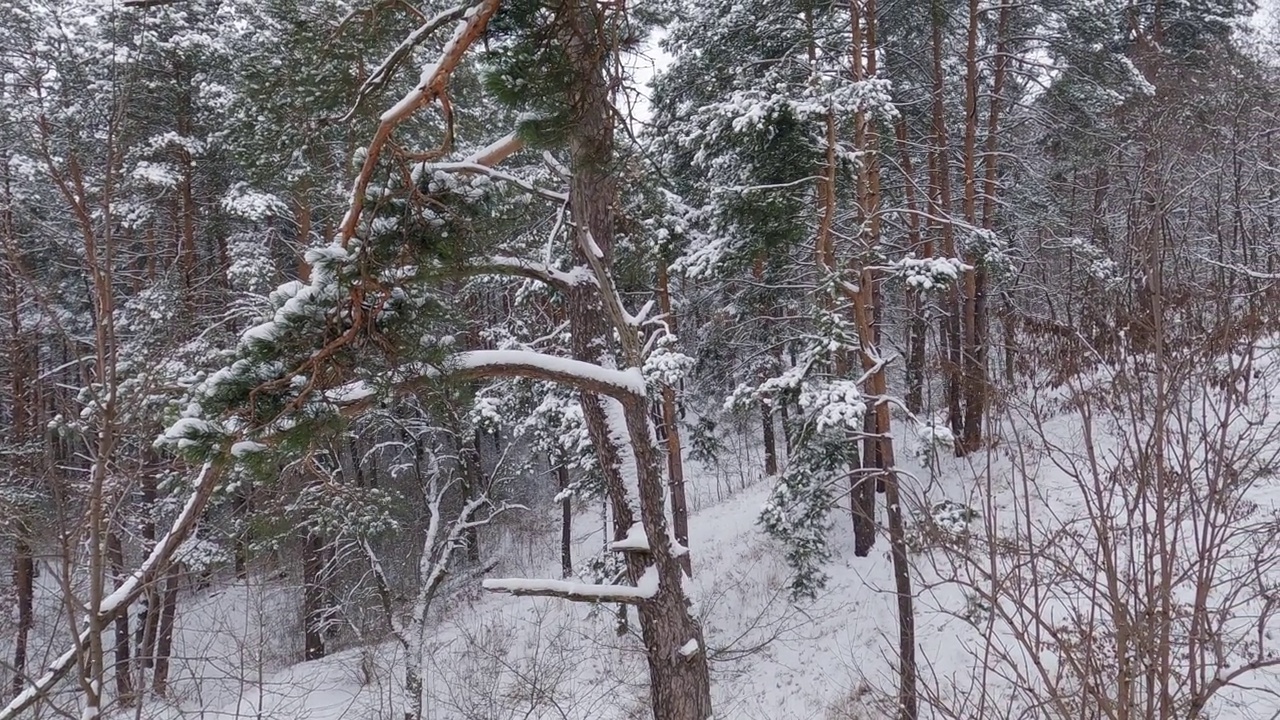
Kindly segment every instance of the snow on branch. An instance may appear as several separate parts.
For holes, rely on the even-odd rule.
[[[61,678],[78,665],[76,661],[80,653],[88,646],[89,633],[86,629],[78,636],[77,645],[50,663],[47,672],[18,694],[4,709],[0,709],[0,720],[10,720],[16,718],[39,699],[49,693]]]
[[[468,269],[467,272],[478,274],[489,274],[514,275],[537,280],[565,291],[570,287],[586,284],[595,284],[595,279],[588,268],[580,267],[567,271],[562,271],[541,263],[530,261],[518,257],[496,256]]]
[[[521,596],[553,597],[580,602],[608,602],[630,604],[639,604],[656,596],[659,588],[659,579],[657,569],[651,565],[635,586],[590,584],[564,581],[511,578],[483,580],[482,586],[486,591]]]
[[[466,158],[464,162],[476,164],[487,167],[494,167],[511,155],[523,149],[524,143],[515,132],[512,132]]]
[[[450,360],[449,374],[466,378],[517,377],[558,382],[591,392],[612,397],[636,396],[643,397],[647,394],[646,383],[639,369],[613,370],[590,363],[530,351],[508,350],[477,350],[459,353]]]
[[[626,552],[638,552],[645,553],[649,552],[650,547],[647,535],[641,523],[637,522],[632,524],[624,539],[611,542],[608,547],[611,551]]]
[[[568,194],[539,187],[508,173],[503,172],[483,163],[464,160],[464,161],[440,163],[424,163],[422,170],[426,172],[461,173],[471,173],[483,175],[514,185],[530,193],[555,202],[563,203],[568,201]]]
[[[610,369],[594,364],[532,351],[512,350],[476,350],[459,352],[451,357],[443,368],[415,364],[403,368],[398,380],[388,389],[392,395],[416,392],[425,383],[448,377],[464,379],[517,378],[541,380],[559,383],[607,397],[647,396],[647,384],[641,368]],[[365,412],[379,400],[380,393],[362,380],[355,380],[324,390],[312,397],[316,403],[333,410],[343,417],[351,418]],[[276,422],[264,430],[269,436],[289,428],[289,423]]]
[[[438,61],[423,68],[420,83],[392,107],[381,115],[378,128],[367,149],[364,161],[353,185],[350,205],[339,229],[339,241],[344,248],[355,235],[367,192],[382,151],[395,128],[419,109],[441,97],[450,78],[468,49],[483,33],[490,19],[498,8],[499,0],[484,0],[481,4],[466,11],[463,22],[445,46]]]
[[[1199,258],[1208,263],[1229,270],[1255,280],[1280,280],[1280,273],[1270,273],[1254,270],[1249,268],[1228,263],[1219,262],[1202,255]]]

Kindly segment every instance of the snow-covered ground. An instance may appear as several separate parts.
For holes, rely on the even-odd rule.
[[[771,487],[761,476],[759,452],[743,451],[741,467],[704,468],[691,463],[690,495],[695,511],[690,524],[695,574],[688,591],[702,616],[713,664],[715,701],[718,717],[760,720],[879,718],[875,708],[894,687],[895,610],[887,540],[882,537],[870,557],[854,558],[849,514],[837,513],[833,534],[838,556],[828,589],[816,602],[790,603],[787,569],[777,548],[761,532],[755,521]],[[632,636],[618,636],[615,610],[540,598],[517,598],[464,591],[440,604],[426,667],[426,717],[441,720],[520,718],[625,720],[647,713],[646,672],[632,614]],[[173,675],[173,706],[149,705],[145,717],[320,719],[397,717],[402,673],[398,644],[391,642],[343,651],[321,660],[289,665],[297,656],[298,592],[285,581],[255,579],[183,597]],[[536,544],[514,537],[495,551],[504,558],[494,575],[557,576],[556,536],[549,532]],[[931,658],[947,652],[963,622],[930,610],[921,619],[923,646]],[[577,516],[579,558],[601,547],[598,515],[586,510]],[[933,603],[964,602],[958,594],[932,591]]]
[[[1101,486],[1093,498],[1071,466],[1093,455],[1119,468],[1124,411],[1100,410],[1091,436],[1060,390],[1021,399],[994,414],[998,440],[987,450],[959,460],[942,451],[933,461],[918,453],[918,430],[900,421],[895,430],[904,494],[917,520],[947,500],[930,529],[913,534],[917,643],[925,717],[947,716],[929,709],[943,704],[960,717],[1063,718],[1062,708],[1037,707],[1033,698],[1057,677],[1059,693],[1073,681],[1057,673],[1067,662],[1060,635],[1094,603],[1072,586],[1098,574],[1103,559],[1066,552],[1096,547],[1086,521],[1091,507],[1119,501]],[[770,489],[758,451],[746,442],[718,468],[689,463],[693,576],[688,589],[705,628],[711,658],[717,717],[735,720],[868,720],[891,717],[896,678],[897,616],[887,538],[881,535],[869,557],[854,557],[849,511],[834,512],[831,534],[835,552],[827,588],[816,601],[793,604],[788,598],[788,572],[780,552],[755,523]],[[631,635],[618,635],[616,611],[549,599],[490,595],[468,586],[437,602],[425,668],[426,717],[435,720],[624,720],[647,717],[646,670],[632,615]],[[186,594],[179,615],[170,704],[151,701],[139,714],[148,718],[323,720],[398,718],[402,663],[396,642],[372,643],[297,665],[298,591],[288,580],[255,578]],[[559,565],[556,530],[518,532],[509,525],[491,550],[501,560],[492,575],[555,578]],[[1265,668],[1241,676],[1208,706],[1214,718],[1275,718],[1280,681]],[[1215,628],[1247,637],[1256,631],[1265,656],[1270,635],[1265,608],[1250,600],[1231,604],[1213,592],[1205,602],[1238,617]],[[1249,491],[1248,529],[1276,523],[1280,483],[1266,467]],[[599,513],[585,509],[576,516],[578,560],[602,547]],[[1224,635],[1221,674],[1259,655],[1258,646]],[[1024,598],[1045,620],[1047,639],[1027,640]],[[1039,580],[1026,583],[1028,556],[1018,538],[1025,538],[1044,563]],[[53,573],[44,573],[39,594],[45,617],[59,590]],[[975,595],[975,589],[999,585],[1002,608],[994,614]],[[1263,417],[1280,393],[1262,394],[1252,410]],[[1205,433],[1192,427],[1190,454],[1203,453]],[[1069,574],[1048,567],[1062,557],[1077,557]],[[1276,417],[1266,416],[1256,425],[1237,425],[1240,430],[1275,428]],[[1175,608],[1184,606],[1189,587],[1174,584]],[[1263,586],[1280,579],[1268,566],[1256,574]],[[58,629],[51,624],[37,629],[38,647]],[[1105,633],[1108,618],[1091,617]],[[1112,516],[1112,528],[1128,527]]]

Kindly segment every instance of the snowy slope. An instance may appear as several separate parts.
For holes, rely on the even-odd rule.
[[[869,557],[855,558],[848,510],[834,512],[831,536],[836,556],[827,589],[816,601],[793,605],[787,597],[788,573],[779,550],[761,532],[755,521],[771,487],[760,475],[760,453],[748,443],[730,452],[721,467],[688,466],[694,577],[687,588],[703,621],[712,659],[716,717],[737,720],[868,720],[893,717],[897,622],[887,538],[881,536]],[[1065,527],[1078,527],[1088,508],[1080,485],[1063,467],[1089,449],[1080,421],[1049,392],[997,415],[997,443],[969,458],[919,458],[915,429],[899,421],[895,430],[905,501],[915,518],[946,500],[977,511],[970,524],[946,519],[912,543],[923,717],[947,717],[929,706],[944,706],[960,717],[1062,718],[1064,714],[1029,699],[1045,684],[1035,673],[1055,674],[1062,659],[1047,642],[1034,654],[1018,639],[1017,627],[974,602],[974,590],[992,581],[1016,581],[1026,559],[997,545],[1008,537],[1050,542]],[[629,636],[618,635],[615,611],[547,599],[486,595],[470,587],[437,604],[426,670],[426,717],[436,720],[627,720],[647,717],[645,667],[632,616]],[[398,645],[389,642],[341,652],[319,661],[289,665],[297,655],[297,591],[284,581],[256,579],[182,598],[171,704],[149,703],[140,716],[156,718],[398,719],[402,665]],[[554,578],[558,574],[556,531],[510,528],[490,545],[501,560],[494,575]],[[1210,708],[1218,718],[1273,718],[1280,681],[1267,669],[1221,692]],[[1067,624],[1078,607],[1069,589],[1048,579],[1025,589],[1052,622]],[[576,516],[577,560],[598,551],[603,543],[598,512],[585,509]],[[1274,479],[1254,487],[1250,500],[1265,514],[1280,511],[1280,492]],[[1118,448],[1114,432],[1091,437],[1095,453],[1104,457]],[[1094,558],[1085,558],[1075,570],[1088,576]]]
[[[864,717],[844,711],[880,702],[896,682],[887,658],[893,654],[895,619],[887,541],[882,537],[870,558],[853,558],[848,514],[840,513],[833,534],[841,561],[831,569],[830,589],[816,602],[793,605],[787,594],[788,573],[777,550],[760,531],[755,520],[771,486],[754,467],[701,468],[691,463],[690,495],[696,510],[691,525],[695,576],[688,589],[704,622],[712,656],[717,713],[720,717],[769,720]],[[632,617],[631,637],[618,637],[613,608],[592,608],[556,600],[463,594],[439,610],[427,670],[428,717],[443,720],[470,718],[588,718],[604,720],[644,717],[646,672]],[[397,717],[401,670],[395,642],[343,652],[319,661],[286,666],[299,652],[284,639],[296,635],[296,592],[269,582],[249,581],[183,600],[174,677],[174,705],[149,707],[144,715],[160,718],[184,717],[194,712],[208,719],[263,717],[316,720]],[[533,549],[524,537],[500,544],[497,554],[507,557],[494,573],[556,577],[555,536],[549,533]],[[595,551],[601,545],[598,516],[579,513],[578,558]],[[925,647],[954,645],[931,637],[954,638],[955,618],[921,619]],[[949,605],[946,592],[930,593],[939,606]]]

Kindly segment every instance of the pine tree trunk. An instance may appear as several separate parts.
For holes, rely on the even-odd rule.
[[[643,399],[633,398],[624,403],[624,417],[634,449],[643,526],[650,541],[650,557],[659,575],[659,590],[655,597],[639,605],[640,622],[650,672],[651,700],[654,717],[675,720],[705,720],[712,715],[709,671],[701,628],[689,612],[681,581],[682,571],[666,534],[663,490],[657,450],[648,439],[651,435]],[[640,557],[635,552],[628,557]]]
[[[134,698],[132,667],[130,660],[130,631],[129,614],[123,611],[117,617],[114,623],[115,640],[114,653],[114,670],[118,699],[125,706],[132,706]],[[107,554],[114,588],[118,589],[125,579],[123,546],[118,533],[112,531],[107,534]]]
[[[135,631],[135,662],[139,669],[137,676],[137,687],[144,688],[146,684],[146,676],[140,669],[153,667],[159,614],[157,610],[160,604],[157,600],[160,596],[153,583],[149,583],[140,604],[141,608],[137,621],[137,627]],[[143,550],[149,554],[156,544],[155,510],[157,498],[156,475],[153,460],[153,451],[148,448],[143,448],[144,466],[141,479],[142,509],[142,519],[140,531],[143,539]]]
[[[471,500],[480,487],[483,470],[482,441],[480,432],[476,430],[468,447],[463,448],[464,473],[465,481],[463,486],[464,502]],[[466,559],[474,566],[480,564],[480,552],[479,531],[478,527],[470,527],[464,531],[464,536],[467,547]]]
[[[761,419],[762,439],[764,454],[764,477],[775,477],[778,473],[778,460],[776,434],[772,416],[773,410],[767,398],[761,404]],[[756,282],[762,285],[765,283],[765,253],[756,254],[753,266],[753,276]],[[762,369],[758,378],[761,383],[767,378],[767,370]],[[767,329],[770,323],[764,319],[763,324]]]
[[[934,0],[931,5],[932,107],[933,146],[930,152],[930,198],[932,222],[940,233],[944,255],[949,258],[958,258],[954,237],[954,225],[951,220],[952,204],[950,180],[950,161],[951,153],[945,119],[943,26],[946,18],[946,10],[941,0]],[[961,341],[959,312],[961,300],[957,289],[953,283],[947,290],[943,299],[944,309],[940,318],[940,330],[942,342],[942,364],[945,376],[945,396],[949,428],[957,439],[961,436],[963,423],[961,403]]]
[[[242,487],[237,492],[232,505],[233,516],[239,526],[234,541],[234,570],[236,579],[242,581],[247,579],[248,550],[249,541],[248,518],[250,507],[248,487]]]
[[[987,299],[988,272],[984,262],[979,261],[972,275],[972,310],[971,343],[972,364],[967,375],[963,445],[968,452],[978,451],[982,444],[982,429],[990,388],[988,373],[989,335],[989,313]],[[997,24],[997,45],[995,57],[995,69],[989,107],[986,149],[984,156],[984,179],[981,222],[984,229],[992,233],[995,225],[999,140],[1002,94],[1008,67],[1008,56],[1006,45],[1011,9],[1010,4],[1001,4]],[[976,5],[971,4],[971,12],[976,12]],[[976,123],[976,98],[973,111]]]
[[[30,632],[34,625],[34,594],[35,566],[32,549],[25,538],[25,532],[20,527],[20,538],[15,542],[12,573],[17,606],[17,623],[13,655],[13,692],[15,696],[22,691],[25,682],[28,656],[28,640]]]
[[[164,588],[162,594],[162,602],[157,622],[155,649],[153,660],[154,669],[152,683],[153,693],[162,697],[167,693],[174,626],[176,617],[176,608],[180,574],[177,567],[171,567],[166,575]]]
[[[855,189],[859,217],[865,229],[861,257],[850,259],[854,268],[879,250],[879,175],[876,148],[878,141],[874,126],[868,119],[865,110],[855,113],[855,146],[865,153],[865,160],[859,164]],[[877,461],[874,438],[878,429],[869,413],[864,419],[864,438],[859,467],[851,475],[851,496],[856,556],[867,556],[873,547],[876,533],[875,520],[876,507],[875,484]],[[860,82],[875,74],[876,47],[875,40],[874,5],[869,1],[864,4],[851,4],[852,66],[853,79]],[[864,271],[862,275],[864,286],[850,298],[854,311],[861,343],[865,348],[877,343],[875,322],[869,318],[877,311],[878,293],[873,276]],[[834,186],[834,155],[835,140],[832,123],[828,120],[828,164],[832,173],[829,183]],[[867,353],[863,350],[863,370],[867,369]],[[853,368],[844,368],[841,374],[848,377]]]
[[[673,529],[676,540],[687,549],[689,545],[688,510],[683,468],[682,446],[678,422],[678,407],[675,389],[665,385],[662,389],[662,416],[663,440],[665,444]],[[660,258],[658,262],[658,293],[659,305],[669,332],[678,337],[678,322],[672,306],[669,285],[669,271],[665,259]],[[679,558],[686,574],[692,575],[691,555],[687,552]]]
[[[886,498],[891,554],[897,603],[899,651],[899,720],[914,720],[918,717],[917,672],[915,657],[915,642],[914,603],[911,583],[909,558],[907,553],[905,528],[897,474],[885,473]],[[889,448],[890,457],[885,460],[887,466],[891,467],[893,462]]]
[[[309,661],[325,657],[325,645],[323,633],[323,626],[326,614],[324,606],[323,587],[323,575],[324,567],[323,552],[324,544],[323,539],[317,532],[307,531],[303,548],[303,572],[304,660]]]
[[[768,402],[761,402],[760,406],[765,470],[766,477],[776,476],[778,472],[778,464],[775,431],[774,426],[772,405]]]
[[[560,539],[561,561],[561,570],[563,579],[573,577],[572,551],[572,513],[571,500],[568,496],[561,499],[561,535]],[[562,463],[557,466],[556,471],[558,483],[558,488],[562,493],[569,487],[569,475],[567,467]]]
[[[859,337],[861,362],[864,373],[869,373],[867,397],[881,400],[867,409],[872,431],[864,445],[862,464],[869,471],[860,484],[862,493],[874,502],[875,484],[885,492],[891,556],[898,602],[899,658],[899,720],[914,720],[918,717],[915,654],[914,610],[901,502],[891,436],[889,404],[882,400],[889,396],[886,368],[880,357],[883,296],[879,271],[873,267],[862,267],[858,291],[853,298],[854,317]],[[868,152],[868,159],[863,163],[866,170],[866,194],[862,204],[868,227],[867,248],[869,257],[878,251],[881,239],[880,202],[880,176],[877,152],[878,134],[873,125],[866,123],[864,136],[857,147]],[[868,76],[875,76],[878,45],[876,38],[876,0],[865,0],[862,19],[866,27],[866,57]],[[855,47],[861,52],[855,18]],[[855,60],[855,75],[859,69]]]
[[[981,445],[981,432],[986,393],[985,352],[984,326],[985,302],[982,296],[985,292],[985,272],[981,267],[981,259],[971,252],[965,260],[975,268],[964,274],[963,347],[961,355],[963,381],[964,411],[959,447],[964,454],[976,451]],[[969,10],[966,55],[966,114],[964,148],[964,218],[970,227],[978,227],[977,204],[977,159],[978,97],[981,89],[978,71],[979,7],[978,0],[969,0]]]
[[[643,362],[642,345],[637,330],[621,316],[620,299],[611,278],[611,255],[614,233],[614,208],[618,201],[613,152],[615,110],[605,66],[613,55],[609,31],[605,27],[615,6],[584,0],[569,0],[560,8],[561,38],[571,67],[566,99],[574,120],[569,131],[570,203],[577,260],[593,269],[596,285],[579,284],[569,293],[570,317],[576,359],[610,362],[607,338],[616,332],[624,363],[637,367]],[[637,581],[652,564],[659,581],[657,595],[637,606],[650,674],[650,692],[654,717],[663,720],[705,720],[711,715],[710,678],[700,627],[689,613],[682,587],[683,571],[674,553],[666,521],[666,487],[645,398],[631,397],[620,401],[623,416],[611,422],[599,398],[582,392],[584,415],[605,472],[606,490],[615,517],[615,535],[625,534],[635,520],[618,467],[619,455],[611,428],[625,434],[634,455],[641,522],[649,541],[648,553],[628,552],[626,558],[631,582]],[[612,333],[606,333],[605,318],[611,322]],[[697,651],[684,653],[692,644],[697,644]]]
[[[12,577],[17,613],[13,653],[13,692],[15,696],[22,691],[26,679],[29,635],[34,626],[35,563],[33,550],[30,544],[30,526],[20,511],[14,519],[16,534],[13,551]],[[11,430],[13,442],[21,448],[27,441],[32,424],[31,401],[27,380],[29,373],[28,354],[24,337],[19,309],[20,300],[16,273],[11,273],[8,287],[11,333]],[[5,165],[4,201],[0,225],[6,243],[12,242],[11,196],[7,165]],[[34,464],[26,462],[24,453],[18,467]]]
[[[789,459],[793,454],[792,436],[789,430],[790,426],[790,416],[787,402],[784,400],[779,403],[779,410],[782,427],[782,436],[784,440],[784,446]]]
[[[923,295],[917,291],[908,291],[907,302],[907,313],[909,321],[907,336],[906,381],[906,404],[909,411],[918,414],[924,410],[924,371],[928,336]],[[900,117],[895,127],[895,140],[899,152],[900,162],[905,179],[905,197],[908,214],[908,243],[913,253],[919,252],[921,257],[930,258],[934,255],[933,242],[929,239],[922,238],[917,197],[918,193],[912,159],[907,143],[907,127],[905,117]]]

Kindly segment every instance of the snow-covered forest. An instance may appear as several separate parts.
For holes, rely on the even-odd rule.
[[[1273,720],[1280,716],[1280,29],[1269,8],[1228,0],[0,0],[0,720],[646,720]]]

